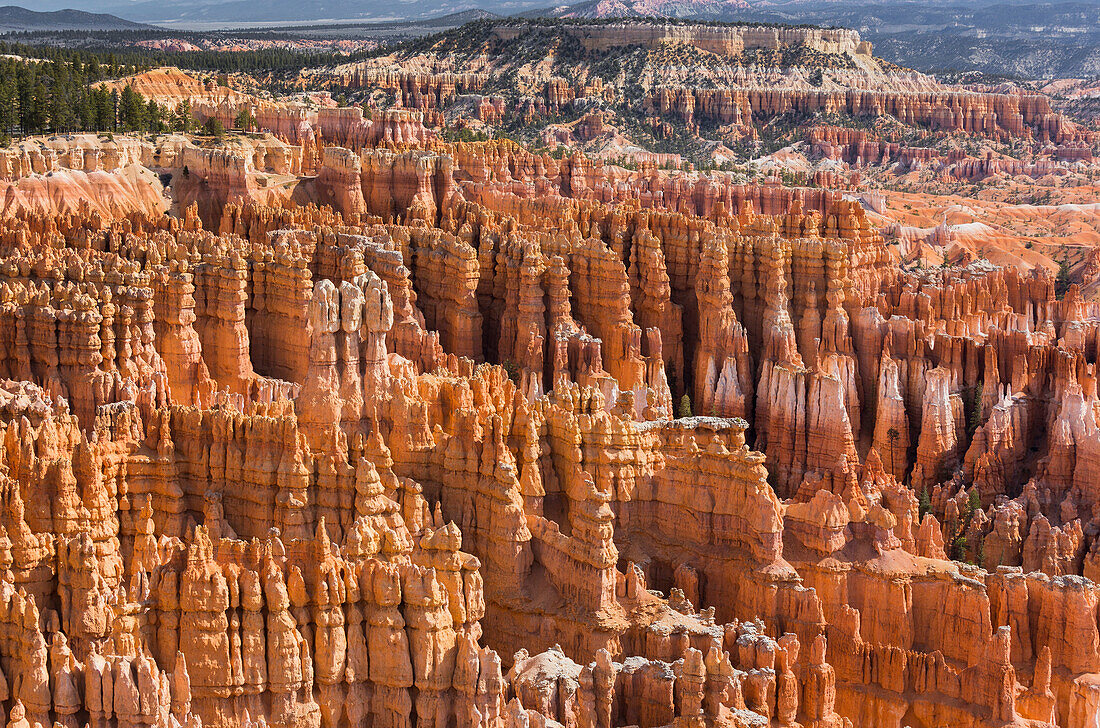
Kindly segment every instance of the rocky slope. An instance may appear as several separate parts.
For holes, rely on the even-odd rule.
[[[883,122],[939,138],[962,135],[1006,142],[1014,139],[1063,145],[1094,143],[1095,132],[1054,111],[1048,96],[1013,85],[979,87],[950,85],[880,60],[856,31],[756,25],[700,25],[651,20],[593,22],[543,19],[479,21],[445,33],[409,42],[370,59],[329,68],[305,69],[296,81],[304,88],[324,87],[373,106],[395,105],[424,111],[429,126],[445,121],[476,133],[487,129],[533,143],[549,124],[570,124],[592,113],[601,113],[603,124],[646,151],[679,155],[696,163],[714,162],[723,146],[748,152],[766,149],[801,128],[823,121],[863,127]],[[610,158],[631,156],[630,145],[596,134],[579,146]]]

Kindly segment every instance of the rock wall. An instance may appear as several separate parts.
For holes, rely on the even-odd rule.
[[[812,144],[813,153],[828,159],[841,160],[855,167],[878,166],[890,167],[898,174],[921,169],[928,169],[941,176],[962,180],[977,180],[996,175],[1026,176],[1038,179],[1069,167],[1062,162],[1072,163],[1078,159],[1077,147],[1061,145],[1051,150],[1051,157],[1027,161],[993,155],[991,151],[980,157],[973,157],[958,149],[944,155],[931,148],[907,147],[899,141],[879,138],[862,130],[837,127],[816,127],[807,133],[807,141]]]
[[[700,118],[723,124],[754,126],[758,117],[764,119],[788,112],[838,114],[872,118],[889,115],[908,125],[917,125],[934,131],[961,132],[1002,140],[1022,136],[1060,143],[1077,141],[1084,132],[1072,124],[1062,124],[1063,117],[1052,112],[1047,96],[1019,94],[998,94],[948,90],[934,92],[859,88],[821,90],[812,88],[774,88],[755,86],[711,89],[679,87],[656,87],[644,98],[644,110],[649,113],[676,116],[690,125]]]

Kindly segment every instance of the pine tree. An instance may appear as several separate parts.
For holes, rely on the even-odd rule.
[[[143,99],[128,83],[120,96],[119,105],[119,123],[123,131],[139,131],[147,128],[147,109]]]
[[[96,90],[93,99],[92,105],[94,110],[96,131],[110,131],[114,125],[114,106],[112,94],[106,91],[106,89],[101,88]]]
[[[163,117],[163,109],[153,99],[149,99],[146,105],[146,128],[149,132],[157,133],[163,132],[166,126]]]
[[[6,134],[10,134],[18,120],[17,107],[17,90],[14,82],[6,75],[0,85],[0,132]]]
[[[983,384],[979,382],[973,389],[969,404],[969,415],[967,419],[967,429],[968,437],[972,438],[974,434],[981,424],[982,410]]]
[[[218,138],[223,137],[225,132],[224,126],[220,120],[216,117],[210,117],[203,123],[203,133]]]
[[[189,133],[193,127],[194,121],[189,100],[186,99],[178,105],[174,119],[173,128],[177,131],[184,133]]]
[[[886,433],[888,442],[890,449],[889,453],[890,457],[890,471],[893,472],[894,468],[894,447],[900,436],[900,434],[896,428],[890,427]]]
[[[256,121],[249,109],[244,108],[236,115],[234,127],[243,131],[251,131],[255,125]]]
[[[693,416],[691,399],[689,395],[685,393],[681,399],[679,406],[678,415],[681,418],[689,418]]]
[[[1059,262],[1059,266],[1055,282],[1055,292],[1057,300],[1062,300],[1072,283],[1070,279],[1070,266],[1064,258]]]
[[[964,560],[965,553],[967,549],[968,543],[967,537],[961,532],[954,538],[951,544],[951,552],[950,556],[952,560],[959,561]]]
[[[42,133],[46,131],[48,120],[48,92],[43,79],[39,77],[34,80],[33,85],[28,85],[27,103],[25,108],[21,107],[24,113],[23,127],[24,125],[24,133]]]
[[[110,93],[109,102],[110,114],[106,131],[114,131],[118,129],[119,119],[119,114],[120,98],[117,89],[113,89]]]

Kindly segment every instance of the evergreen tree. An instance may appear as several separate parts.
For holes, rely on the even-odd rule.
[[[185,99],[177,108],[173,121],[173,129],[183,133],[189,133],[193,127],[194,121],[189,100]]]
[[[0,83],[0,132],[10,134],[18,122],[17,103],[17,88],[10,76],[5,76]]]
[[[967,429],[968,437],[972,437],[981,424],[983,390],[983,384],[979,382],[974,388],[970,402],[969,411],[969,415],[967,421]]]
[[[106,131],[114,131],[118,129],[119,117],[120,98],[117,89],[113,89],[110,93],[110,115]]]
[[[1055,282],[1055,292],[1057,300],[1062,300],[1072,283],[1070,279],[1070,267],[1066,259],[1059,260],[1059,266]]]
[[[203,123],[203,133],[218,138],[223,137],[225,132],[224,126],[220,120],[215,117],[210,117]]]
[[[47,111],[48,93],[44,81],[36,77],[28,81],[21,99],[20,109],[22,118],[22,125],[24,133],[33,134],[44,132],[47,127],[48,115]]]
[[[119,124],[122,130],[127,132],[144,130],[147,126],[147,108],[141,96],[135,92],[128,83],[122,93],[119,100],[118,114]]]
[[[900,436],[900,434],[896,428],[890,427],[887,431],[886,435],[890,446],[890,469],[893,473],[894,465],[894,447]]]
[[[956,561],[963,561],[964,559],[968,544],[967,538],[960,528],[960,533],[952,540],[950,558]]]
[[[921,491],[918,497],[918,514],[919,520],[923,521],[925,515],[931,512],[932,507],[928,489],[925,486]]]
[[[250,131],[254,128],[256,121],[249,109],[245,108],[238,113],[235,120],[235,127],[243,131]]]
[[[693,416],[691,399],[689,395],[685,393],[681,399],[679,406],[678,415],[681,418],[689,418]]]
[[[151,132],[156,133],[160,133],[164,131],[166,127],[162,108],[151,98],[146,105],[146,129]]]
[[[113,129],[114,125],[114,107],[113,94],[102,88],[98,88],[93,95],[92,106],[94,111],[95,119],[94,130],[99,131],[109,131]]]

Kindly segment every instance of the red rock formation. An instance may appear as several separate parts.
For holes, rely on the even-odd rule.
[[[908,125],[919,125],[935,131],[962,132],[999,139],[1034,136],[1044,141],[1059,143],[1078,141],[1083,131],[1052,112],[1048,98],[1042,95],[1000,94],[953,90],[920,91],[855,88],[825,90],[813,88],[778,88],[761,85],[706,89],[675,86],[656,86],[645,96],[643,110],[647,113],[676,116],[690,125],[699,117],[723,124],[754,126],[758,120],[791,111],[806,113],[823,112],[875,117],[889,115]]]
[[[1085,577],[1097,572],[1095,312],[1074,293],[1057,301],[1051,276],[983,265],[916,272],[899,268],[859,203],[755,186],[737,205],[732,187],[652,170],[647,202],[623,203],[631,178],[580,157],[555,161],[506,142],[449,146],[432,141],[413,151],[328,149],[317,179],[295,181],[302,207],[260,194],[255,152],[181,147],[192,181],[170,188],[181,217],[78,209],[53,216],[22,208],[0,222],[0,702],[14,724],[178,725],[385,726],[715,726],[1088,725],[1095,712],[1100,590]],[[685,394],[697,417],[671,418],[676,395]],[[756,215],[756,199],[784,209]]]
[[[341,147],[326,147],[317,180],[319,202],[329,205],[351,224],[355,224],[366,209],[361,183],[361,166],[359,157],[353,152]]]

